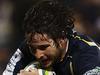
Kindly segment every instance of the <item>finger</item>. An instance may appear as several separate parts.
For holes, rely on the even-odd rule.
[[[38,69],[34,68],[30,68],[29,70],[32,74],[37,75],[39,75]]]
[[[33,68],[35,69],[31,68],[28,70],[31,72],[37,72],[39,70],[35,68]]]
[[[17,73],[17,75],[20,75],[20,73]]]
[[[20,70],[20,73],[23,73],[24,71],[25,70]]]

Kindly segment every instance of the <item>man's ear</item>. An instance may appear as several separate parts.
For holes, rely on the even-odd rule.
[[[57,39],[57,44],[58,42],[59,47],[64,48],[65,48],[67,43],[67,39],[64,39],[60,38],[62,39]]]

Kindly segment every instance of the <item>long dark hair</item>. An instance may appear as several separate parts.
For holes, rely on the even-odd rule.
[[[26,14],[24,20],[24,22],[23,27],[26,34],[33,33],[33,34],[36,33],[41,33],[41,34],[45,33],[49,35],[50,36],[52,36],[50,37],[54,39],[61,38],[65,38],[70,35],[72,34],[72,30],[74,26],[73,22],[74,20],[72,16],[72,11],[71,13],[70,8],[64,5],[63,2],[55,0],[42,0],[42,1],[38,3],[31,8],[29,10]]]

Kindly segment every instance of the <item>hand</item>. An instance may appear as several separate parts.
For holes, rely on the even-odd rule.
[[[29,71],[21,70],[19,71],[21,72],[16,75],[39,75],[38,69],[29,69]]]

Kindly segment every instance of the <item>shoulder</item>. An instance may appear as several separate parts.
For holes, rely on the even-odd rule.
[[[20,48],[17,48],[17,49],[10,59],[7,65],[5,71],[4,69],[3,75],[9,74],[10,75],[16,74],[19,70],[23,68],[32,61],[36,59],[31,55],[31,53],[29,51],[28,47],[27,47],[25,42],[21,42],[23,43],[18,47]],[[28,60],[27,61],[27,59],[28,59]]]
[[[94,41],[90,39],[91,38],[85,35],[78,35],[80,34],[73,36],[73,39],[71,40],[75,41],[73,45],[74,45],[72,51],[74,51],[73,56],[73,58],[74,64],[78,74],[80,74],[80,75],[96,67],[96,66],[100,66],[100,51],[97,45]]]
[[[76,41],[77,45],[79,45],[80,48],[94,48],[95,47],[99,49],[99,46],[92,40],[93,39],[88,36],[83,34],[79,34],[79,33],[75,35],[73,35],[73,40]]]

